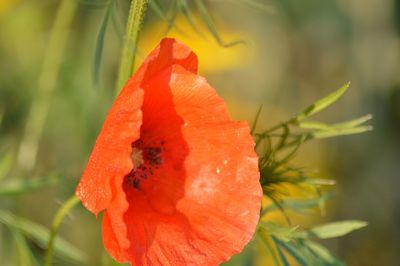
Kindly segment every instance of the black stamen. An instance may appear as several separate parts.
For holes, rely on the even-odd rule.
[[[137,140],[131,144],[132,150],[132,154],[131,156],[134,164],[134,168],[125,176],[125,180],[128,184],[137,189],[140,189],[140,181],[148,179],[149,175],[154,175],[153,167],[157,170],[163,161],[162,156],[162,152],[166,149],[163,147],[161,148],[157,146],[146,146],[142,140]],[[165,141],[162,140],[160,145],[164,145]]]

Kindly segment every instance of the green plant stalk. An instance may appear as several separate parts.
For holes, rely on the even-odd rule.
[[[47,266],[51,266],[52,264],[54,245],[55,240],[61,224],[64,218],[80,201],[80,199],[74,195],[73,195],[61,206],[53,220],[52,224],[49,238],[46,250],[44,261],[44,265]]]
[[[148,0],[132,0],[129,13],[124,39],[118,77],[115,91],[117,95],[119,92],[133,73],[134,69],[134,64],[138,41],[141,28],[143,21],[147,8]]]
[[[70,25],[74,16],[78,4],[78,0],[63,0],[59,6],[53,26],[50,34],[50,38],[38,81],[36,94],[28,114],[24,134],[19,148],[18,157],[18,165],[27,171],[31,170],[35,164],[39,143],[50,106],[51,97],[55,88],[59,72],[61,60],[64,53],[65,46],[70,30]]]
[[[254,121],[251,127],[250,133],[252,134],[250,135],[254,135],[255,130],[257,126],[258,122],[263,106],[263,104],[262,104],[258,107],[257,111]]]

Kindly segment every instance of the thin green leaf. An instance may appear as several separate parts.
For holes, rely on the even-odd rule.
[[[187,1],[185,0],[177,0],[178,9],[180,10],[187,20],[194,31],[199,34],[202,35],[202,34],[199,30],[196,24],[194,16],[193,16]]]
[[[281,260],[283,265],[286,266],[290,266],[290,265],[280,247],[280,246],[275,243],[275,244],[277,248],[278,254]],[[272,238],[275,242],[274,237],[272,237]]]
[[[114,4],[113,5],[111,13],[112,19],[113,27],[118,36],[121,42],[123,39],[123,33],[124,35],[123,28],[123,23],[121,22],[120,13],[119,15],[118,1],[113,1]]]
[[[269,234],[284,242],[288,242],[292,240],[295,232],[297,231],[298,227],[285,227],[273,222],[262,222],[261,225],[266,231]]]
[[[16,247],[18,256],[18,265],[31,266],[35,266],[40,264],[36,261],[36,260],[26,240],[22,234],[18,231],[14,229],[11,230],[14,239],[14,243]]]
[[[266,186],[262,186],[263,190],[264,195],[265,195],[272,200],[274,208],[275,206],[283,215],[288,224],[291,224],[291,222],[290,218],[287,213],[285,209],[281,204],[280,202],[275,196],[276,191]],[[266,208],[262,211],[261,216],[262,216],[268,212],[267,208]]]
[[[342,129],[348,129],[357,127],[373,118],[372,117],[372,115],[368,114],[359,118],[353,119],[345,122],[333,124],[328,124],[319,122],[311,121],[303,121],[298,124],[299,127],[303,129],[311,129],[323,131],[328,131]]]
[[[149,3],[150,8],[154,11],[155,14],[159,16],[159,17],[167,22],[169,27],[172,27],[173,22],[169,17],[167,13],[165,12],[164,11],[160,4],[159,4],[157,0],[150,0]]]
[[[313,185],[317,185],[319,186],[324,185],[329,186],[336,185],[336,181],[331,179],[312,178],[310,178],[306,180],[303,182]]]
[[[351,83],[346,83],[346,84],[334,92],[323,98],[315,102],[311,105],[309,106],[295,118],[295,122],[300,122],[305,119],[319,112],[335,102],[345,93],[348,88],[350,84]]]
[[[274,237],[272,237],[278,247],[281,247],[286,250],[288,254],[292,256],[300,265],[308,266],[310,265],[333,266],[343,266],[343,263],[341,262],[332,255],[322,246],[310,240],[305,240],[301,239],[288,242],[284,242]]]
[[[367,226],[367,222],[363,221],[353,220],[346,221],[342,221],[330,223],[325,224],[314,227],[309,230],[305,231],[300,231],[294,234],[297,238],[305,238],[316,237],[322,239],[334,238],[343,236],[352,232],[353,231],[360,229]]]
[[[270,241],[271,239],[268,232],[263,228],[261,226],[258,231],[258,235],[261,239],[267,249],[270,253],[272,258],[273,258],[274,265],[279,266],[284,266],[284,265],[281,259],[277,250],[277,247],[273,241]]]
[[[359,126],[364,123],[372,119],[374,117],[370,114],[367,114],[367,115],[354,119],[345,122],[333,124],[332,127],[337,128],[353,128]]]
[[[230,47],[244,42],[241,40],[235,41],[227,43],[225,43],[222,39],[219,34],[212,18],[208,10],[204,1],[205,0],[196,0],[195,2],[197,5],[201,17],[203,21],[206,25],[212,35],[219,45],[223,47]]]
[[[311,121],[303,121],[299,123],[298,126],[303,129],[307,129],[324,130],[331,130],[333,128],[332,126],[321,122]]]
[[[299,248],[292,243],[287,243],[277,240],[276,240],[279,244],[279,246],[283,247],[299,264],[301,266],[308,266],[313,265],[308,263],[308,259],[305,256],[300,250]]]
[[[1,183],[0,190],[0,196],[13,196],[29,192],[43,188],[49,186],[57,184],[61,179],[54,176],[46,178],[37,178],[33,179],[23,178],[11,178]]]
[[[170,14],[170,19],[171,23],[170,24],[167,28],[165,34],[166,34],[174,27],[180,31],[176,26],[175,23],[175,21],[178,15],[179,11],[179,4],[178,0],[172,0],[174,1],[170,1],[169,6],[168,4],[167,10],[170,10],[171,16]]]
[[[310,210],[314,209],[319,207],[321,202],[325,202],[333,197],[334,193],[326,193],[317,198],[307,199],[288,199],[282,200],[280,204],[283,209],[288,210],[294,211],[300,213],[309,213]],[[272,205],[267,208],[266,207],[266,212],[277,210],[277,208],[273,205]]]
[[[94,62],[94,82],[97,84],[99,80],[99,76],[101,63],[101,60],[103,52],[104,43],[108,22],[110,17],[112,13],[112,8],[114,0],[109,3],[106,11],[99,31],[97,36],[97,40],[96,44]]]
[[[258,122],[263,106],[263,104],[260,104],[257,110],[253,123],[251,127],[251,134],[253,135],[254,132],[257,126]]]
[[[277,145],[276,145],[275,151],[282,149],[285,145],[287,140],[290,135],[290,130],[288,125],[286,124],[282,124],[282,126],[283,132]]]
[[[304,242],[304,243],[311,252],[317,257],[326,263],[326,264],[334,266],[344,266],[345,264],[339,260],[329,252],[329,250],[320,244],[316,242],[309,240],[305,241]]]
[[[307,135],[300,135],[294,143],[293,143],[295,146],[287,155],[278,162],[278,165],[282,165],[288,162],[294,157],[301,146],[306,140],[307,139]],[[285,149],[286,148],[291,146],[285,145]]]
[[[370,131],[374,128],[371,126],[359,126],[361,127],[349,128],[339,129],[335,129],[320,131],[313,132],[311,133],[312,137],[316,138],[317,139],[329,138],[338,136],[351,135],[358,134]]]
[[[0,180],[1,180],[6,177],[7,173],[10,171],[12,163],[13,158],[12,157],[11,153],[7,153],[1,158],[0,163]]]
[[[0,210],[0,223],[2,223],[8,227],[15,229],[22,233],[22,234],[36,242],[37,244],[43,248],[45,248],[49,237],[49,230],[43,226],[26,219],[14,216],[12,213],[2,210]],[[57,238],[55,245],[55,253],[58,257],[63,258],[67,260],[76,262],[81,263],[85,263],[86,256],[79,250],[61,238]]]

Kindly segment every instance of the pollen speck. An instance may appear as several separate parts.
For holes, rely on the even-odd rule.
[[[139,168],[144,162],[143,158],[143,154],[142,150],[135,147],[133,147],[131,157],[133,163],[135,168]]]

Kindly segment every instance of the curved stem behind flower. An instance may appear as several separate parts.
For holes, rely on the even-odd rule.
[[[78,5],[78,0],[64,0],[59,7],[54,24],[51,31],[47,52],[45,54],[41,72],[38,81],[38,86],[34,100],[32,104],[27,118],[27,122],[23,138],[20,144],[18,156],[18,164],[29,172],[35,164],[38,147],[49,108],[52,94],[55,88],[56,83],[60,67],[60,64],[69,32],[71,23]]]
[[[142,24],[147,8],[148,0],[132,0],[129,13],[124,40],[118,76],[116,87],[116,95],[120,91],[132,74],[134,69],[134,64],[135,56],[137,49],[137,45]]]
[[[45,255],[44,264],[46,266],[50,266],[52,265],[52,261],[54,246],[55,239],[59,230],[59,228],[63,219],[80,201],[80,199],[74,195],[73,195],[66,201],[58,211],[55,217],[54,216],[53,222],[51,228],[50,236],[48,242]]]

